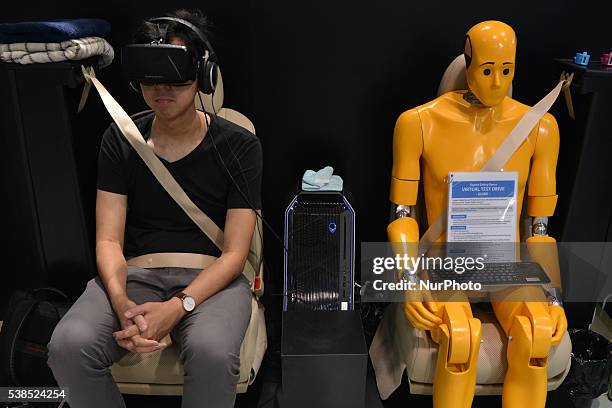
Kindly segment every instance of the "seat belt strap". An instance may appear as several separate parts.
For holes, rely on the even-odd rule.
[[[565,83],[565,79],[561,79],[554,89],[549,92],[546,96],[524,114],[516,125],[498,148],[493,155],[485,164],[480,171],[485,172],[501,171],[503,167],[520,146],[540,120],[548,111],[552,106],[558,97]]]
[[[135,266],[143,268],[159,268],[176,267],[200,269],[204,269],[216,261],[217,258],[209,255],[190,253],[152,253],[130,258],[126,260],[128,266]]]

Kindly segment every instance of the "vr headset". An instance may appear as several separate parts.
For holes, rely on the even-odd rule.
[[[163,43],[165,35],[160,36],[160,40],[149,44],[134,44],[123,47],[121,51],[121,68],[123,76],[132,84],[137,83],[151,84],[155,83],[172,84],[180,84],[197,79],[199,90],[206,94],[210,94],[214,92],[217,81],[218,68],[216,56],[208,40],[200,30],[188,21],[172,17],[158,17],[148,21],[152,23],[162,23],[175,22],[187,27],[195,33],[206,47],[207,52],[201,57],[194,55],[187,47],[183,46]]]

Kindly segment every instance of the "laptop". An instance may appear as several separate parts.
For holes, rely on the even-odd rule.
[[[484,266],[481,270],[475,269],[459,273],[451,269],[435,268],[426,270],[430,282],[440,283],[449,280],[459,283],[465,283],[472,282],[481,284],[483,289],[491,288],[495,288],[499,289],[500,286],[544,285],[550,283],[550,279],[539,263],[531,261],[519,261],[514,262],[484,263]]]

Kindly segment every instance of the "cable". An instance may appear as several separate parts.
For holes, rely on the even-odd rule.
[[[258,213],[235,179],[225,162],[218,149],[214,138],[212,126],[212,119],[208,129],[213,147],[216,152],[218,157],[235,187],[250,208],[255,212],[256,216],[260,218],[265,226],[269,229],[281,245],[286,253],[289,252],[283,241],[276,233],[272,227],[262,215]],[[198,90],[198,97],[204,113],[207,114],[200,92]],[[214,116],[216,126],[219,126],[219,120],[214,108],[214,102],[213,105],[213,111],[212,115]],[[238,158],[234,155],[243,176],[246,179]],[[261,238],[261,231],[259,231],[260,236]],[[213,100],[214,98],[214,90],[213,92]],[[248,181],[246,184],[248,189]]]
[[[250,197],[249,181],[246,178],[245,173],[237,156],[233,150],[227,138],[225,138],[225,142],[238,166],[246,187],[248,197]],[[214,105],[214,99],[216,88],[212,92],[211,101],[212,111],[216,121],[216,125],[218,126],[218,117],[217,112]],[[256,223],[256,227],[263,247],[263,239],[262,232],[259,227],[258,223]],[[241,194],[250,207],[258,214],[251,204],[246,198],[244,194]],[[216,147],[213,139],[213,145],[219,157],[221,157],[219,152]],[[240,188],[233,178],[232,179],[236,188],[240,191]],[[224,162],[224,166],[231,177],[231,175],[227,167]],[[202,103],[201,97],[199,93],[200,101]]]
[[[212,118],[208,129],[213,147],[215,150],[220,161],[238,192],[248,205],[255,213],[256,217],[260,218],[264,226],[266,226],[276,239],[281,245],[284,251],[285,257],[289,252],[283,241],[274,230],[264,217],[254,207],[247,196],[244,193],[234,178],[219,151],[216,145],[212,129]],[[239,159],[234,152],[226,138],[229,149],[237,163],[246,185],[248,192],[249,184]],[[214,106],[214,101],[215,89],[213,88],[211,104],[216,126],[219,126],[219,122],[216,110]],[[213,54],[216,64],[219,65],[219,61],[210,44],[206,39],[205,44],[208,48],[209,53]],[[201,107],[205,114],[205,122],[208,124],[206,117],[207,112],[198,88],[197,92]],[[258,222],[256,222],[255,227],[257,229],[263,252],[263,235]],[[261,258],[262,263],[266,268],[270,267],[265,263],[263,255]]]
[[[244,169],[242,167],[240,161],[235,153],[232,148],[227,138],[225,138],[225,142],[238,166],[246,187],[249,198],[251,194],[250,192],[249,185],[250,184],[245,175]],[[211,102],[212,110],[216,121],[216,125],[219,126],[218,121],[218,117],[217,112],[214,105],[214,99],[216,88],[212,92]],[[259,237],[263,252],[264,245],[263,234],[261,230],[258,222],[257,221],[255,226]],[[257,267],[258,271],[262,263],[267,269],[268,267],[264,261],[264,257],[260,256],[261,264]],[[255,212],[257,217],[259,215],[263,222],[262,216],[256,211],[248,200],[246,200],[249,205]],[[232,179],[236,188],[240,191],[240,188],[236,182]],[[220,154],[216,147],[213,139],[213,145],[220,158]],[[225,163],[224,165],[229,175],[230,173]],[[245,198],[245,195],[241,193],[242,197]],[[280,242],[283,246],[284,248],[284,243]],[[201,97],[200,98],[200,102],[202,102]]]

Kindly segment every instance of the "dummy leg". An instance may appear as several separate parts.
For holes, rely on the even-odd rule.
[[[481,333],[481,325],[478,319],[473,318],[470,307],[469,302],[449,302],[443,304],[442,318],[443,322],[436,331],[432,331],[432,338],[439,344],[439,348],[434,382],[433,403],[434,408],[469,408],[472,403],[476,381],[477,364]]]
[[[502,404],[503,408],[519,408],[526,407],[541,408],[545,407],[547,392],[547,360],[553,332],[552,320],[548,311],[548,305],[543,302],[503,302],[493,304],[497,318],[509,337],[507,350],[508,368],[504,383]]]

